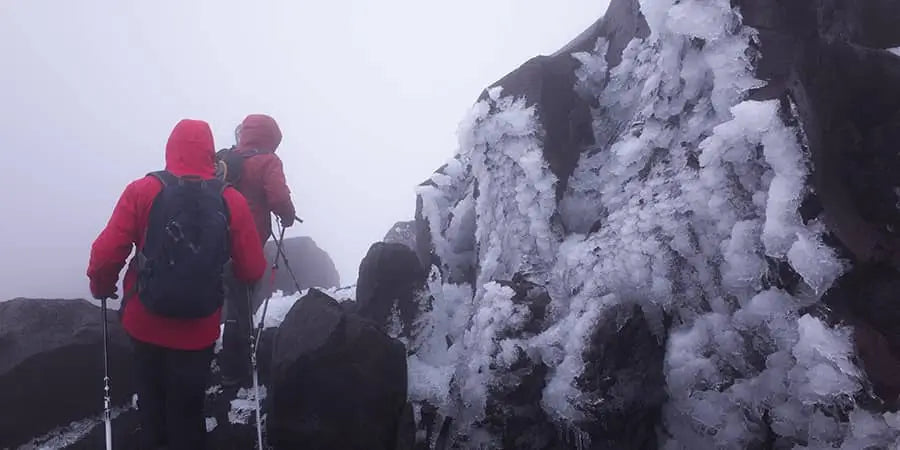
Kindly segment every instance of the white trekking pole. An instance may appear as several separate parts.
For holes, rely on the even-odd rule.
[[[104,411],[105,433],[106,450],[112,450],[111,405],[110,389],[109,378],[109,362],[108,345],[109,337],[107,319],[107,299],[105,296],[101,301],[103,336],[104,370]]]
[[[250,353],[252,377],[254,391],[257,435],[258,450],[264,450],[263,443],[263,436],[261,418],[261,411],[260,394],[258,373],[257,360],[257,335],[253,329],[253,315],[252,308],[247,307],[250,312],[250,321],[251,327],[249,339],[250,339]],[[247,296],[248,306],[252,305],[252,298],[253,290],[249,285],[247,288]]]

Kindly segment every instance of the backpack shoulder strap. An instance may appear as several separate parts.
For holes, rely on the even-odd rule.
[[[223,195],[226,188],[231,185],[231,184],[221,179],[217,178],[211,178],[213,179],[203,180],[204,185],[216,191],[219,195]]]
[[[255,148],[242,153],[241,154],[245,160],[246,159],[247,159],[261,154],[260,150],[259,150]]]
[[[179,179],[175,175],[167,171],[163,170],[152,172],[147,174],[147,176],[151,176],[159,180],[164,188],[171,185],[177,184]]]
[[[204,189],[209,189],[215,192],[220,196],[225,214],[230,226],[231,215],[228,207],[228,203],[224,196],[224,191],[229,187],[233,185],[219,178],[214,178],[212,179],[204,180],[203,185]]]

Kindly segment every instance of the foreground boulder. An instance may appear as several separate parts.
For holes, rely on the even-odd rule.
[[[409,336],[415,319],[421,311],[420,296],[426,280],[426,274],[413,250],[404,244],[379,242],[372,245],[360,266],[356,292],[357,312],[362,316],[373,321],[380,326],[382,330],[388,331],[395,335]]]
[[[103,410],[103,346],[101,309],[83,300],[46,300],[17,299],[0,303],[0,404],[4,410],[0,417],[0,448],[15,448],[32,438],[49,432],[57,427],[87,417],[101,414]],[[134,389],[130,369],[130,344],[113,311],[106,316],[110,334],[109,356],[112,397],[113,404],[119,406],[130,403]]]
[[[344,310],[335,300],[314,289],[293,306],[278,330],[275,340],[270,391],[271,401],[266,425],[270,444],[279,449],[318,449],[365,450],[394,449],[398,441],[398,432],[406,404],[407,378],[404,346],[388,336],[372,323]]]

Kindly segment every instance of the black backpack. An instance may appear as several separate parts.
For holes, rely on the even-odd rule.
[[[152,203],[143,247],[138,256],[138,275],[137,286],[139,298],[148,310],[158,315],[172,318],[191,319],[206,317],[214,313],[224,303],[224,269],[230,258],[229,214],[223,193],[228,184],[218,179],[204,180],[192,177],[177,177],[166,170],[147,174],[158,179],[164,185]]]
[[[256,149],[239,153],[234,146],[230,148],[219,150],[216,154],[216,177],[235,186],[240,179],[242,172],[244,160],[261,153]]]

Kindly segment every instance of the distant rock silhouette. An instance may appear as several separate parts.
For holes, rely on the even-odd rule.
[[[340,286],[340,278],[333,261],[326,251],[320,248],[311,237],[299,237],[285,238],[283,247],[291,268],[302,290],[314,287],[326,288],[335,288]],[[274,286],[271,282],[271,266],[277,253],[274,241],[270,238],[265,247],[266,258],[269,264],[254,301],[254,310],[266,298],[270,297],[273,292],[280,290],[286,295],[297,293],[297,288],[284,262],[279,257]]]

